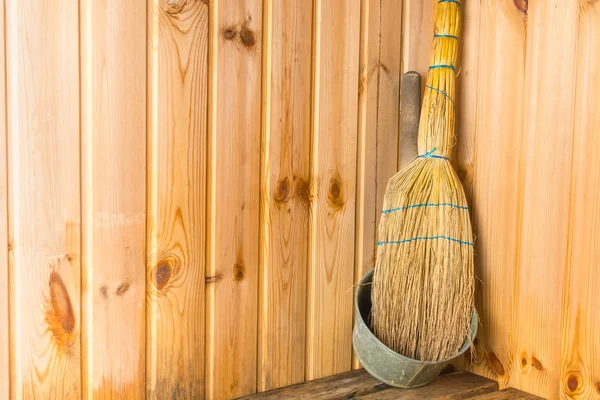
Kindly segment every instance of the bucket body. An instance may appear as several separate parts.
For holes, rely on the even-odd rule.
[[[369,317],[371,310],[371,285],[373,277],[373,271],[369,271],[361,280],[356,291],[355,300],[355,323],[353,333],[353,345],[356,356],[365,370],[380,381],[392,386],[400,388],[411,388],[423,386],[433,381],[452,360],[462,355],[469,349],[471,341],[476,336],[478,321],[477,313],[473,311],[471,321],[471,340],[467,337],[457,356],[445,360],[431,362],[414,360],[397,353],[381,342],[372,332],[369,327]]]

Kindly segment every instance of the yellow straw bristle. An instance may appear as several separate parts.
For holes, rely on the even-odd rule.
[[[441,0],[437,6],[431,64],[428,75],[420,122],[418,144],[420,156],[389,180],[383,204],[384,211],[380,221],[377,258],[373,281],[371,323],[375,335],[390,348],[410,358],[428,361],[442,360],[455,356],[470,333],[470,322],[474,299],[473,236],[465,194],[460,181],[449,160],[454,141],[456,65],[460,27],[460,5],[457,0]]]

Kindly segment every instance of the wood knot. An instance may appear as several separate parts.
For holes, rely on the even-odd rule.
[[[521,365],[524,367],[526,367],[528,363],[527,359],[524,355],[521,360]]]
[[[494,372],[499,376],[504,376],[505,372],[504,366],[502,364],[498,358],[495,354],[495,353],[490,351],[488,354],[487,360],[489,365]]]
[[[165,261],[160,263],[156,266],[153,274],[152,275],[152,279],[155,286],[158,290],[162,290],[166,285],[169,281],[172,275],[172,267],[168,261]]]
[[[244,266],[236,263],[233,267],[233,273],[234,281],[238,281],[238,282],[243,280],[245,276],[245,270]]]
[[[105,299],[108,299],[108,287],[106,285],[102,285],[100,288],[100,291],[102,295]]]
[[[243,26],[241,31],[240,33],[240,37],[243,44],[247,47],[251,47],[255,45],[255,39],[253,31],[248,28],[247,26]]]
[[[294,179],[295,191],[295,195],[301,202],[307,206],[309,205],[310,198],[309,195],[310,188],[307,180],[301,177],[296,177],[295,175]]]
[[[330,179],[329,183],[328,198],[328,202],[331,207],[337,210],[341,209],[343,207],[344,203],[342,187],[339,176],[335,176]]]
[[[514,3],[517,9],[522,13],[526,14],[528,10],[528,0],[513,0]]]
[[[226,40],[230,40],[234,39],[237,34],[237,30],[236,26],[233,26],[223,30],[223,36]]]
[[[574,374],[569,374],[567,378],[567,387],[569,391],[569,392],[573,393],[577,391],[579,387],[579,381],[578,377]]]
[[[120,296],[124,295],[129,289],[130,287],[130,283],[131,282],[127,281],[119,285],[115,291],[115,295]]]
[[[595,387],[596,391],[600,394],[600,381],[599,381],[595,383]]]
[[[59,273],[54,271],[50,273],[49,282],[49,286],[51,303],[55,318],[64,332],[69,333],[73,332],[75,325],[75,319],[72,304],[66,287]]]
[[[531,363],[534,368],[540,371],[543,371],[544,369],[543,365],[536,357],[532,356]]]
[[[187,0],[167,0],[168,8],[167,12],[170,14],[176,14],[180,12],[184,9],[187,2]]]
[[[288,178],[287,177],[284,179],[279,181],[277,185],[277,188],[275,193],[274,198],[277,203],[281,203],[285,202],[289,199],[290,191],[290,182]]]

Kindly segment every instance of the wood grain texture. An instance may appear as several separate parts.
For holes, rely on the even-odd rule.
[[[600,398],[600,300],[596,284],[600,278],[599,256],[600,227],[600,156],[590,149],[597,149],[600,145],[600,139],[597,134],[600,130],[600,120],[598,116],[600,101],[597,89],[600,84],[597,66],[600,61],[600,2],[581,3],[579,18],[576,91],[574,117],[574,142],[572,172],[571,225],[569,253],[563,305],[562,355],[560,375],[560,398],[591,399]]]
[[[475,398],[497,390],[498,384],[494,381],[469,373],[462,372],[445,375],[437,379],[429,385],[420,388],[408,389],[399,389],[393,388],[380,382],[361,369],[271,391],[247,397],[246,400],[288,399],[307,398],[320,400],[337,399],[401,399],[405,400],[438,399],[466,399]]]
[[[124,3],[86,1],[81,2],[81,8],[82,134],[83,280],[84,293],[83,300],[83,382],[84,398],[104,399],[143,398],[145,394],[145,353],[146,245],[145,241],[146,203],[146,0],[137,0]]]
[[[312,3],[300,0],[269,0],[264,3],[263,102],[261,218],[259,317],[258,390],[263,391],[304,381],[306,352],[306,283],[308,260],[309,170],[310,157],[311,65]]]
[[[374,267],[375,259],[376,226],[377,214],[377,148],[379,91],[381,70],[380,66],[381,16],[381,1],[362,1],[361,6],[361,30],[359,56],[358,126],[357,176],[356,197],[356,221],[355,274],[354,281],[358,282],[364,274]],[[354,369],[359,367],[358,361],[353,359]]]
[[[376,179],[377,169],[376,161],[377,157],[377,138],[378,98],[380,71],[379,61],[380,47],[380,13],[381,5],[379,1],[361,1],[361,21],[359,57],[358,125],[357,174],[356,192],[355,239],[355,256],[354,283],[358,282],[365,273],[374,267],[376,225],[375,227],[376,215],[377,183]],[[352,369],[360,369],[360,363],[354,354],[352,360]]]
[[[147,306],[146,389],[148,399],[172,398],[176,399],[199,398],[204,397],[205,249],[206,177],[207,158],[206,139],[207,130],[208,4],[201,1],[174,2],[162,0],[149,2],[148,47],[151,51],[148,58],[148,200],[147,240],[148,262],[146,281]]]
[[[209,111],[209,188],[210,210],[209,214],[208,313],[207,338],[208,342],[207,397],[216,399],[233,398],[255,392],[257,384],[257,334],[259,255],[259,208],[260,178],[262,9],[260,0],[250,0],[244,3],[233,0],[222,0],[212,4],[210,20],[211,31],[209,55],[211,59],[210,71],[211,89]]]
[[[0,5],[0,98],[4,104],[0,108],[0,398],[9,399],[10,383],[10,376],[9,309],[9,279],[8,252],[8,203],[7,146],[6,103],[7,97],[6,90],[5,19],[5,0],[1,0]]]
[[[76,2],[59,1],[54,4],[36,1],[20,2],[12,0],[5,2],[6,20],[6,45],[8,157],[9,254],[10,298],[10,397],[17,399],[45,398],[50,399],[76,399],[80,397],[80,245],[79,148],[78,11]]]
[[[476,397],[477,400],[542,400],[541,398],[524,392],[513,388],[509,388],[504,390],[493,392],[483,395]]]
[[[445,400],[450,399],[454,400],[477,399],[481,396],[498,390],[498,383],[492,380],[466,372],[458,372],[441,376],[430,384],[422,387],[411,389],[392,389],[367,396],[361,398],[365,400],[388,400],[396,399],[409,400],[436,399]]]
[[[561,319],[569,227],[572,146],[574,123],[575,67],[578,36],[579,3],[550,0],[542,2],[530,2],[528,11],[525,92],[525,115],[521,159],[520,191],[522,206],[522,227],[519,235],[520,247],[517,260],[519,270],[514,298],[518,303],[515,324],[515,366],[510,385],[543,398],[558,398],[561,375]],[[531,361],[523,367],[523,359]]]
[[[380,53],[379,62],[380,70],[378,100],[377,133],[377,158],[374,162],[377,168],[376,181],[376,190],[377,196],[375,204],[376,214],[375,226],[378,227],[385,193],[388,181],[398,170],[398,152],[401,145],[400,130],[400,93],[401,73],[402,15],[403,0],[381,0],[380,27]]]
[[[355,398],[373,393],[378,393],[390,387],[382,383],[371,376],[362,369],[348,372],[290,386],[257,394],[240,399],[241,400],[271,400],[296,399],[309,398],[315,400],[339,399],[348,398]]]
[[[471,371],[498,380],[502,388],[510,384],[510,377],[518,361],[514,358],[516,326],[515,280],[519,272],[515,265],[517,253],[517,232],[520,228],[518,215],[519,195],[518,183],[524,112],[525,61],[526,33],[521,11],[515,7],[512,1],[496,2],[477,2],[469,1],[464,9],[464,49],[461,65],[459,110],[460,114],[456,163],[466,191],[471,199],[471,212],[476,240],[477,307],[481,322],[476,343],[477,356],[473,363],[467,366]]]
[[[357,126],[359,46],[360,2],[356,1],[337,3],[326,1],[316,1],[315,8],[313,76],[313,128],[314,135],[311,145],[311,209],[309,257],[307,343],[307,364],[306,379],[312,379],[346,371],[351,368],[351,338],[353,309],[352,290],[354,275],[355,211],[357,156]]]

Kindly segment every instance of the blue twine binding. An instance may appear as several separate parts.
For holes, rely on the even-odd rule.
[[[416,208],[421,207],[442,207],[446,206],[462,210],[468,210],[468,207],[466,206],[457,205],[452,203],[420,203],[422,204],[417,204],[394,208],[382,210],[382,214],[386,214],[398,211],[402,211],[408,209]]]
[[[430,70],[433,69],[443,68],[450,69],[453,71],[455,71],[455,67],[452,65],[441,64],[439,65],[433,65],[429,67]]]
[[[396,241],[379,241],[378,246],[389,244],[401,244],[419,240],[433,240],[442,239],[458,243],[463,245],[474,246],[473,242],[462,241],[458,239],[441,235],[436,236],[426,237],[427,236],[416,237],[408,239]]]
[[[455,108],[455,104],[452,98],[444,91],[437,88],[435,88],[431,86],[427,85],[426,88],[436,91],[443,95],[447,98],[449,99],[449,100],[453,105]]]
[[[449,160],[449,158],[442,156],[432,154],[438,149],[434,147],[431,151],[426,152],[425,154],[417,156],[420,158],[435,158],[440,159]]]
[[[458,37],[453,35],[445,34],[434,34],[434,38],[443,38],[458,39]]]

